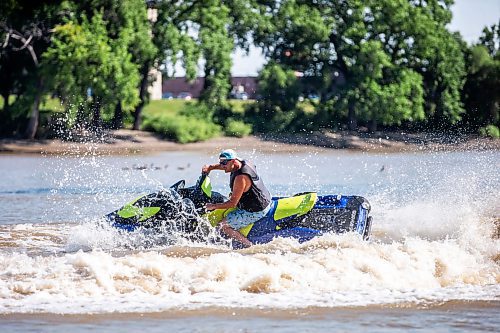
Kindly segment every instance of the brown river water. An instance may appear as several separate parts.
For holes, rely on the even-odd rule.
[[[499,151],[377,154],[336,151],[317,151],[294,153],[259,153],[251,150],[239,152],[243,157],[253,160],[273,195],[288,195],[305,191],[316,191],[321,194],[360,194],[370,201],[374,220],[372,238],[364,242],[355,234],[327,234],[302,244],[292,239],[275,239],[271,243],[233,251],[226,242],[190,241],[178,235],[157,235],[143,230],[129,233],[114,229],[101,217],[140,195],[167,187],[183,178],[189,186],[197,180],[202,164],[215,161],[215,157],[199,152],[171,152],[140,156],[95,156],[91,150],[81,156],[36,156],[0,155],[0,331],[5,332],[135,332],[141,330],[152,332],[324,332],[340,331],[398,332],[419,331],[446,332],[498,331],[500,324],[500,242],[498,238],[498,223],[500,215],[500,155]],[[228,175],[212,173],[213,190],[228,194]]]

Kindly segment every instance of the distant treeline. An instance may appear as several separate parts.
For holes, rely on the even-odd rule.
[[[4,102],[0,114],[0,135],[35,138],[40,125],[40,107],[48,97],[61,102],[61,110],[51,113],[52,124],[56,118],[61,131],[77,128],[95,130],[128,126],[140,130],[142,110],[148,102],[152,68],[161,71],[165,77],[172,76],[176,63],[183,66],[189,79],[194,79],[201,68],[205,77],[202,97],[182,114],[182,121],[196,133],[196,125],[206,123],[226,127],[230,125],[246,133],[250,127],[256,132],[284,132],[329,129],[369,130],[401,128],[419,130],[463,130],[498,136],[500,93],[500,23],[485,28],[476,44],[468,45],[458,33],[446,29],[452,18],[452,0],[238,0],[168,1],[118,0],[47,1],[9,0],[0,2],[0,93]],[[231,54],[237,47],[248,50],[252,44],[263,50],[267,63],[259,74],[258,101],[247,104],[244,112],[235,112],[228,100],[230,89]],[[166,121],[176,122],[171,115]],[[150,120],[148,128],[156,128]]]

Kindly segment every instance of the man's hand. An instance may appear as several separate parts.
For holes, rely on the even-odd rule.
[[[207,164],[202,167],[202,173],[208,174],[210,171],[215,170],[223,170],[223,168],[219,163],[217,164]]]
[[[228,201],[221,203],[215,204],[209,203],[205,205],[206,210],[223,209],[227,209],[237,207],[238,203],[241,197],[244,192],[246,188],[247,192],[251,185],[251,181],[248,175],[238,175],[235,179],[232,192]]]
[[[209,164],[205,165],[202,168],[202,173],[208,174],[211,170],[211,165],[207,165]]]

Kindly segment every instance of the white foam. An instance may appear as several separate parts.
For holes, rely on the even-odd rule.
[[[477,249],[471,251],[463,247],[462,241],[454,239],[431,241],[409,236],[403,241],[390,243],[364,242],[355,235],[326,235],[303,244],[287,239],[278,239],[268,244],[237,252],[215,253],[197,256],[171,256],[157,252],[147,251],[116,256],[98,249],[88,252],[81,251],[64,255],[30,257],[24,254],[0,255],[0,313],[42,311],[61,313],[147,311],[157,311],[176,307],[193,308],[205,306],[231,306],[288,308],[312,306],[336,306],[407,302],[422,302],[447,299],[500,299],[500,269],[489,256]],[[498,247],[498,242],[492,242],[489,247]]]

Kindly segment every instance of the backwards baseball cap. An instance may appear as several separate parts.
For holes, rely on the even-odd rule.
[[[224,150],[220,153],[219,158],[221,160],[231,160],[238,159],[239,161],[239,158],[236,152],[232,149],[227,149],[225,150]]]

